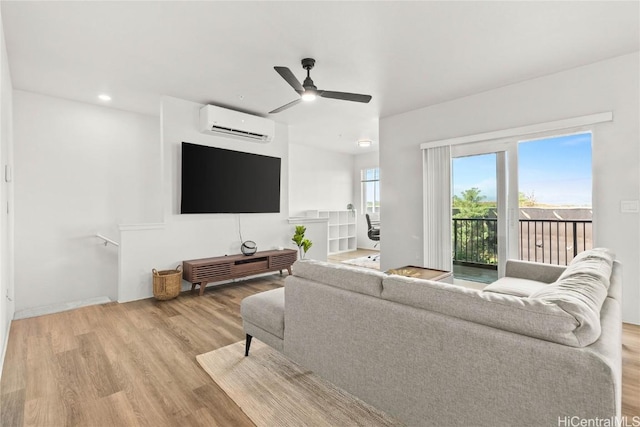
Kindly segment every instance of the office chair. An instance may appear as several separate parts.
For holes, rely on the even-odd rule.
[[[376,242],[373,248],[377,247],[380,241],[380,228],[378,227],[374,227],[372,224],[369,214],[366,214],[367,226],[368,226],[367,235],[369,239]],[[369,258],[376,260],[378,259],[380,255],[378,254],[372,257],[370,254]]]

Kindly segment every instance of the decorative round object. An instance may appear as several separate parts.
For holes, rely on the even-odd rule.
[[[257,246],[255,242],[251,241],[246,241],[242,243],[241,248],[242,253],[247,256],[255,254],[257,250]]]

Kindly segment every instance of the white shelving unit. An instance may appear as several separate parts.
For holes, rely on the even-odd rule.
[[[308,217],[321,218],[328,218],[328,254],[330,255],[344,252],[355,251],[357,248],[357,242],[356,211],[342,210],[314,210],[305,212]]]

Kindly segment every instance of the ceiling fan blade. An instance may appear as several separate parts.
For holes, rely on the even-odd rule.
[[[269,112],[269,114],[273,114],[277,113],[294,106],[295,105],[302,101],[301,98],[299,98],[295,100],[278,108],[274,110]]]
[[[304,92],[304,88],[302,85],[294,75],[289,68],[276,66],[274,68],[280,75],[294,90],[300,94]]]
[[[326,98],[330,98],[335,99],[351,101],[365,103],[367,103],[373,98],[369,95],[358,94],[341,92],[327,91],[322,91],[318,91],[319,96]]]

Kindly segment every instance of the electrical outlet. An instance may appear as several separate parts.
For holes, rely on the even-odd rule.
[[[640,212],[640,202],[637,200],[622,200],[620,203],[620,212],[623,213],[636,213]]]

